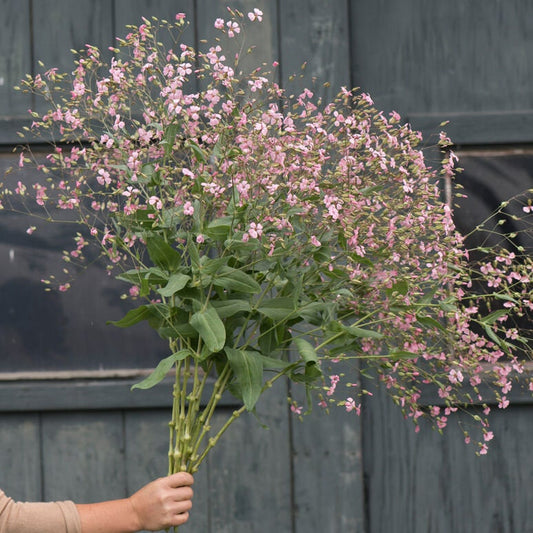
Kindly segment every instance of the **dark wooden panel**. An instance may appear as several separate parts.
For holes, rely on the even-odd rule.
[[[3,414],[0,417],[0,488],[16,500],[30,500],[37,501],[42,498],[41,487],[42,487],[40,445],[40,419],[38,414],[13,415]]]
[[[224,435],[222,445],[214,450],[206,465],[201,466],[208,469],[209,518],[209,533],[255,533],[288,532],[292,531],[291,520],[291,483],[290,454],[285,387],[283,383],[279,383],[262,397],[257,407],[258,420],[252,415],[248,413],[242,416]],[[221,409],[217,414],[214,426],[222,423],[228,415],[227,409]],[[262,428],[259,423],[267,425],[269,429]]]
[[[352,6],[353,43],[352,66],[355,83],[371,93],[380,107],[397,110],[403,114],[438,112],[516,111],[531,110],[533,106],[533,94],[529,86],[533,73],[533,65],[530,59],[533,51],[530,22],[533,15],[533,3],[522,0],[498,0],[487,2],[483,0],[435,2],[416,0],[393,2],[389,0],[353,0]]]
[[[353,413],[346,413],[341,407],[333,408],[329,415],[315,407],[314,412],[305,417],[302,423],[293,417],[292,421],[293,472],[296,533],[307,533],[312,531],[333,533],[362,532],[364,527],[363,469],[361,447],[361,420]]]
[[[109,56],[108,48],[113,42],[113,29],[112,25],[113,3],[108,0],[94,0],[87,2],[80,0],[40,0],[33,3],[34,34],[33,38],[35,62],[40,60],[45,64],[45,68],[57,67],[59,71],[71,72],[73,68],[73,61],[74,57],[71,50],[83,50],[86,44],[98,46],[102,51],[102,57]],[[36,109],[44,109],[45,104],[41,102],[36,102]],[[37,71],[43,71],[40,67],[35,66]]]
[[[368,401],[364,420],[364,444],[366,487],[368,493],[369,533],[448,533],[452,531],[475,533],[512,533],[533,531],[533,511],[530,501],[530,489],[533,466],[530,456],[529,443],[533,434],[533,421],[530,408],[525,406],[513,406],[504,411],[494,411],[491,427],[495,434],[487,456],[476,456],[474,447],[465,445],[461,427],[472,429],[471,413],[459,413],[450,417],[449,426],[442,436],[426,426],[416,435],[412,425],[403,418],[397,408],[393,408],[390,399],[383,394],[378,394]]]
[[[115,36],[122,36],[124,33],[124,27],[129,24],[138,25],[142,24],[142,17],[149,18],[149,20],[152,16],[174,22],[176,13],[184,12],[187,16],[187,20],[194,21],[194,4],[193,0],[115,0]],[[192,36],[192,28],[190,32]],[[163,34],[160,38],[164,38]]]
[[[227,10],[228,5],[244,13],[246,20],[243,31],[237,40],[241,40],[242,35],[245,38],[240,61],[240,65],[245,72],[251,68],[255,68],[265,63],[267,71],[272,70],[272,62],[279,60],[278,41],[278,30],[277,26],[278,20],[277,2],[270,2],[266,0],[240,0],[228,3],[224,0],[197,0],[197,17],[198,39],[207,39],[209,47],[215,44],[214,38],[221,36],[220,31],[215,29],[213,25],[216,18],[220,17],[226,20],[230,17]],[[251,23],[246,16],[247,13],[253,11],[254,7],[262,10],[264,14],[262,23]],[[246,52],[251,47],[255,48],[249,59]],[[229,48],[224,50],[226,56],[229,60],[231,56]],[[240,50],[236,49],[233,53]]]
[[[322,97],[327,103],[339,92],[341,86],[351,86],[349,52],[350,48],[349,33],[349,12],[347,0],[329,0],[292,0],[288,2],[280,2],[280,13],[281,69],[283,86],[289,94],[299,94],[303,88],[311,88],[317,97]],[[288,81],[291,75],[295,75],[294,81]],[[323,83],[329,83],[331,87],[325,87]],[[303,71],[301,67],[306,62],[306,67]]]
[[[42,414],[43,492],[43,497],[48,500],[59,499],[72,499],[80,503],[125,497],[126,493],[126,478],[124,456],[124,425],[123,416],[119,411],[103,412]]]
[[[20,0],[16,2],[9,0],[0,0],[0,12],[2,16],[2,21],[0,35],[0,117],[14,117],[26,114],[27,109],[31,107],[31,96],[13,91],[13,87],[18,84],[25,74],[31,72],[30,40],[30,21],[29,8],[30,0]]]

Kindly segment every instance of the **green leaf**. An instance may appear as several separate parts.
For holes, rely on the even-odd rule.
[[[142,305],[127,312],[127,314],[121,319],[117,321],[109,321],[106,323],[122,328],[130,327],[144,320],[148,320],[151,326],[157,329],[157,328],[164,320],[167,315],[168,309],[164,304],[150,304],[148,305]]]
[[[260,286],[254,278],[241,270],[226,266],[220,269],[219,274],[213,278],[213,284],[228,290],[250,294],[258,293],[260,290]]]
[[[179,273],[171,275],[165,287],[158,290],[159,294],[165,297],[171,297],[185,287],[191,278],[187,275]]]
[[[274,370],[279,371],[284,370],[292,366],[295,366],[295,363],[288,362],[274,357],[270,357],[262,354],[257,354],[261,359],[263,366],[263,370]]]
[[[245,350],[237,350],[232,348],[226,347],[225,352],[236,379],[239,384],[242,396],[243,403],[248,411],[253,410],[261,394],[263,377],[263,365],[262,360],[257,352]]]
[[[166,358],[162,359],[150,375],[140,382],[132,386],[131,389],[149,389],[156,385],[164,379],[171,369],[174,364],[178,361],[185,359],[187,356],[192,355],[189,350],[185,349],[177,352]]]
[[[233,217],[226,216],[224,217],[218,218],[209,223],[205,230],[205,234],[214,240],[223,241],[228,238],[231,228],[233,221]]]
[[[160,236],[155,234],[145,236],[146,245],[150,258],[155,265],[167,271],[175,271],[181,262],[181,255]]]
[[[354,326],[348,326],[343,328],[348,334],[354,337],[363,338],[369,338],[380,339],[384,336],[382,333],[372,330],[365,329]]]
[[[170,123],[167,127],[164,133],[163,139],[160,144],[164,146],[165,157],[168,157],[172,152],[175,140],[177,134],[180,130],[180,126],[176,123]]]
[[[315,348],[307,341],[301,338],[295,338],[294,342],[300,355],[307,365],[312,364],[316,364],[318,361],[318,359]]]
[[[295,312],[295,304],[293,298],[287,297],[279,297],[266,300],[261,302],[261,304],[257,309],[260,313],[270,318],[275,321],[281,321],[286,319]]]
[[[519,304],[519,301],[512,297],[506,294],[494,293],[493,296],[497,299],[508,301],[512,302],[516,304]]]
[[[445,332],[446,330],[445,326],[442,323],[435,319],[429,316],[417,316],[417,321],[426,326],[430,328],[437,329],[441,330],[441,331]]]
[[[230,300],[211,300],[210,304],[216,309],[218,315],[221,319],[230,317],[240,312],[250,312],[251,308],[249,302],[245,300],[232,299]]]
[[[190,320],[190,325],[197,331],[209,350],[213,353],[221,351],[224,347],[226,339],[226,334],[224,325],[217,312],[214,307],[208,307],[207,309],[201,310],[193,314]]]
[[[198,162],[205,163],[208,161],[207,155],[198,144],[191,139],[187,139],[186,144],[185,142],[185,147],[190,148],[194,156],[197,160]]]
[[[489,325],[494,323],[495,322],[501,317],[507,315],[508,315],[509,311],[505,309],[501,309],[492,312],[488,315],[479,320],[481,321],[480,322],[485,325]]]

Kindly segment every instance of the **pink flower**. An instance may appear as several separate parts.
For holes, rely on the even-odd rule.
[[[292,412],[298,415],[300,415],[302,412],[302,408],[303,407],[292,404],[290,408]]]
[[[163,205],[161,200],[156,196],[151,196],[149,199],[149,204],[153,206],[157,209],[159,210],[163,208],[162,207]]]
[[[346,413],[347,412],[355,411],[357,415],[361,415],[361,405],[356,404],[353,398],[349,397],[348,397],[345,402]]]
[[[130,287],[129,292],[130,296],[135,297],[136,297],[140,294],[140,290],[139,287],[134,285],[135,286]]]
[[[315,235],[312,235],[310,239],[311,244],[313,244],[315,246],[319,247],[321,246],[321,242],[319,241]]]
[[[262,235],[263,229],[263,228],[262,224],[257,224],[253,221],[250,225],[248,232],[249,236],[256,239],[258,238]]]
[[[485,441],[487,442],[493,439],[494,437],[494,435],[492,431],[487,431],[483,436]]]
[[[263,13],[262,11],[257,8],[254,8],[253,12],[249,12],[248,15],[248,17],[250,21],[254,21],[256,20],[260,22],[262,21]]]
[[[232,21],[228,21],[226,24],[228,28],[228,37],[233,38],[235,35],[240,33],[240,28],[237,22]]]
[[[190,201],[186,201],[183,207],[183,211],[185,215],[190,216],[194,214],[194,207]]]
[[[200,234],[196,237],[196,242],[200,244],[205,242],[205,238],[204,235]]]
[[[504,409],[508,407],[510,403],[508,399],[504,396],[501,399],[501,400],[498,405],[498,406],[500,409]]]
[[[222,18],[218,18],[215,20],[214,27],[217,29],[223,29],[224,27],[224,21]]]

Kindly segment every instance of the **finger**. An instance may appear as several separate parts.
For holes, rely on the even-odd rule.
[[[167,478],[171,487],[178,487],[191,485],[194,483],[194,479],[192,475],[186,472],[180,472],[171,475]]]
[[[176,502],[180,502],[188,500],[192,500],[194,492],[190,486],[184,486],[178,488],[174,490],[171,496],[172,500]]]

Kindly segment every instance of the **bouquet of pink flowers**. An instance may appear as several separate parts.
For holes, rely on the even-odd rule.
[[[486,381],[504,408],[512,375],[523,371],[521,358],[528,350],[528,332],[514,326],[514,317],[532,314],[531,259],[503,247],[484,250],[482,265],[473,264],[453,222],[451,209],[442,198],[442,181],[454,171],[454,155],[449,150],[439,172],[427,167],[420,147],[422,138],[393,113],[387,117],[375,108],[370,96],[343,88],[333,102],[316,102],[310,89],[289,98],[269,72],[257,67],[241,73],[240,39],[244,34],[244,23],[259,24],[262,14],[258,9],[247,16],[230,9],[230,19],[215,21],[221,38],[201,52],[179,41],[187,20],[180,13],[173,22],[146,20],[118,42],[109,65],[103,61],[99,50],[89,45],[77,58],[72,76],[52,70],[23,81],[22,88],[43,96],[51,106],[44,115],[33,112],[32,134],[56,139],[45,161],[35,161],[28,147],[20,152],[20,167],[36,163],[43,172],[43,181],[32,188],[5,182],[1,202],[7,208],[21,202],[29,212],[48,218],[48,207],[65,209],[83,229],[74,236],[74,253],[66,252],[69,267],[82,258],[87,245],[97,245],[108,268],[126,283],[133,308],[114,325],[126,328],[144,320],[169,344],[169,354],[138,388],[152,387],[174,369],[175,381],[168,470],[194,472],[227,428],[245,410],[252,411],[260,395],[283,376],[307,389],[309,405],[336,406],[359,413],[358,371],[377,373],[394,400],[415,422],[425,415],[443,429],[450,411],[475,401],[483,403],[479,385]],[[224,391],[234,394],[243,403],[213,435],[210,420]],[[422,388],[433,386],[447,407],[420,407]],[[162,32],[175,43],[169,50],[158,41]],[[479,280],[491,289],[473,293],[472,283]],[[489,435],[485,420],[476,416],[485,435]],[[300,413],[303,407],[289,398],[294,412]],[[205,398],[208,381],[213,381],[211,397]],[[487,449],[483,438],[478,439],[481,453]],[[440,141],[445,150],[449,143],[444,135]],[[345,370],[354,361],[352,376]],[[335,369],[342,362],[344,375]],[[68,289],[68,278],[59,288]]]

